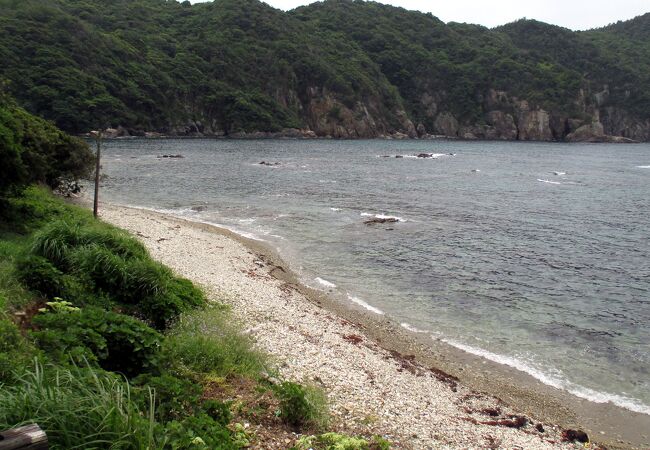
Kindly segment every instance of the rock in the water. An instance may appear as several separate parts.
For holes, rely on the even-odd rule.
[[[418,158],[433,158],[433,154],[425,153],[421,153],[415,156]]]
[[[195,206],[191,207],[191,210],[197,212],[202,212],[207,210],[207,207],[203,205],[198,205],[200,206]]]
[[[173,155],[171,154],[166,154],[158,156],[158,158],[168,158],[179,159],[184,158],[184,156],[180,154]]]
[[[269,166],[278,166],[282,164],[278,162],[273,163],[264,161],[262,161],[258,164],[260,165]]]
[[[394,223],[399,222],[399,219],[391,217],[383,217],[381,218],[372,218],[365,221],[364,220],[364,224],[368,225],[375,224]]]

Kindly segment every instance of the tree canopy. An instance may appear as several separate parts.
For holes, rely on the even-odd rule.
[[[606,101],[596,107],[618,106],[639,119],[647,120],[650,103],[650,15],[581,33],[526,19],[493,29],[475,25],[443,22],[432,15],[361,0],[326,0],[285,13],[257,0],[220,0],[192,5],[171,0],[0,0],[0,78],[9,79],[11,92],[25,109],[56,123],[62,130],[77,133],[100,127],[123,125],[134,129],[170,132],[190,121],[227,133],[308,126],[319,119],[309,106],[314,95],[329,96],[358,113],[368,106],[375,117],[398,128],[402,109],[415,124],[424,123],[429,129],[437,113],[449,110],[462,123],[481,123],[487,111],[484,100],[487,90],[504,91],[531,104],[569,117],[585,114],[596,93],[608,89]],[[320,116],[337,117],[332,111],[319,111]]]

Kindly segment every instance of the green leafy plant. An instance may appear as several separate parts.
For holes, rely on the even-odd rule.
[[[38,328],[32,334],[40,347],[57,360],[64,362],[71,356],[78,358],[82,356],[91,361],[95,361],[104,369],[122,373],[130,377],[152,369],[156,367],[156,358],[161,341],[161,335],[144,323],[134,318],[93,307],[88,307],[79,311],[42,313],[34,317],[33,324]]]
[[[230,401],[228,403],[216,400],[207,400],[202,403],[201,408],[205,413],[218,423],[225,426],[232,420],[232,415],[230,407]]]
[[[201,413],[186,418],[181,421],[172,421],[166,424],[163,431],[164,436],[161,448],[165,450],[195,449],[200,450],[230,450],[238,448],[233,441],[231,431],[211,418],[206,414]]]
[[[74,306],[73,303],[64,300],[58,297],[55,297],[53,302],[46,302],[47,308],[40,308],[39,311],[44,313],[47,312],[62,313],[80,311],[80,308]]]
[[[344,435],[331,432],[315,436],[305,436],[299,439],[294,448],[296,450],[390,450],[390,443],[379,436],[375,436],[370,440],[358,437]]]
[[[42,257],[33,255],[29,255],[17,261],[16,268],[17,274],[19,279],[24,285],[48,298],[53,298],[61,295],[64,288],[64,274],[46,259]]]
[[[202,391],[201,386],[187,379],[182,379],[166,374],[156,376],[148,374],[143,374],[132,380],[132,383],[141,387],[138,398],[141,404],[146,404],[148,401],[148,392],[153,391],[155,399],[156,409],[156,418],[162,422],[173,420],[179,420],[192,414],[198,409],[199,401]]]

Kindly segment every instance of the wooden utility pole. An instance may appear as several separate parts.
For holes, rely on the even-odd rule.
[[[102,131],[100,130],[92,133],[96,138],[97,147],[96,156],[95,186],[94,193],[93,214],[96,219],[98,215],[98,199],[100,171],[101,145]]]

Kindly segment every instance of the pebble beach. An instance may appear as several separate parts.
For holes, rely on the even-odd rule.
[[[321,385],[327,393],[334,422],[339,430],[354,433],[383,435],[394,443],[396,448],[418,449],[433,448],[523,448],[530,449],[571,448],[576,444],[561,443],[561,429],[519,413],[497,398],[474,391],[446,373],[422,365],[409,356],[385,349],[365,333],[363,325],[354,323],[315,302],[278,274],[284,272],[283,268],[258,253],[225,230],[176,218],[147,210],[103,205],[100,218],[134,234],[144,243],[154,257],[181,275],[201,284],[213,299],[227,304],[260,348],[272,355],[280,373],[284,378]]]

